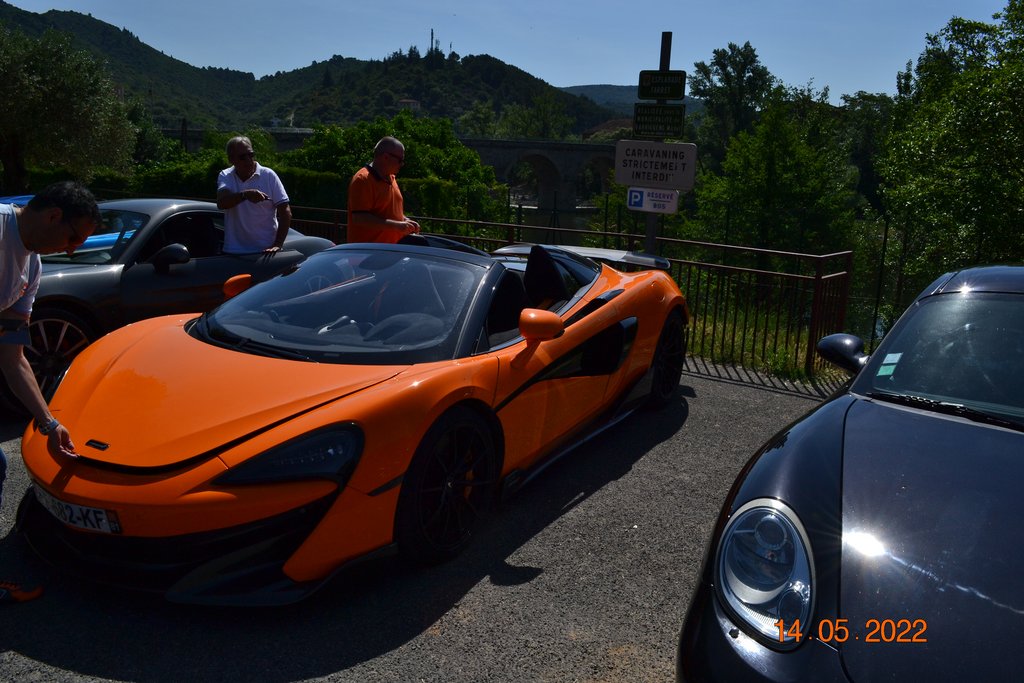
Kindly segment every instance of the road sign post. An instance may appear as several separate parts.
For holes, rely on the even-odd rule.
[[[655,254],[656,246],[657,220],[656,213],[672,213],[678,209],[678,190],[692,190],[696,160],[696,146],[692,144],[620,140],[616,147],[616,183],[643,187],[629,187],[627,204],[630,209],[648,212],[645,251]],[[662,140],[683,138],[685,126],[685,103],[668,103],[667,100],[684,100],[686,72],[670,70],[671,32],[663,32],[659,70],[641,70],[637,93],[639,99],[654,99],[656,103],[637,102],[634,106],[633,129],[634,137]],[[665,191],[674,192],[674,202],[670,193]]]

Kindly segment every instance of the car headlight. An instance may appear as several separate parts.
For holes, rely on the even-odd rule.
[[[309,433],[258,455],[232,468],[214,480],[215,484],[226,485],[270,483],[317,478],[326,478],[344,485],[353,472],[361,454],[363,442],[361,433],[354,426],[344,425]]]
[[[799,518],[788,506],[774,499],[757,499],[742,506],[725,527],[718,550],[717,576],[720,596],[740,622],[753,630],[754,635],[773,647],[784,649],[797,646],[796,632],[802,630],[806,632],[813,609],[814,572],[810,544]]]

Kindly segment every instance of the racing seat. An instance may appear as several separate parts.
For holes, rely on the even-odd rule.
[[[519,320],[521,312],[526,306],[527,302],[526,291],[520,276],[508,270],[502,278],[497,287],[491,303],[486,324],[487,328],[488,342],[491,347],[513,338],[518,335]]]
[[[444,316],[445,308],[434,284],[427,266],[421,262],[407,260],[395,264],[396,272],[384,284],[374,303],[374,321],[381,321],[395,315],[407,313],[419,313],[440,317]]]
[[[539,245],[534,245],[529,254],[524,275],[524,283],[528,307],[544,309],[552,309],[557,305],[568,300],[571,296],[566,284],[558,267],[548,251]]]

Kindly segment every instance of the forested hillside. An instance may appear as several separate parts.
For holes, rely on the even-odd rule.
[[[53,10],[40,14],[24,11],[0,0],[0,23],[36,38],[49,28],[73,34],[74,45],[97,55],[106,62],[114,80],[129,98],[138,98],[159,127],[177,128],[185,119],[190,127],[232,129],[276,125],[310,127],[316,124],[346,124],[393,115],[403,108],[413,108],[423,115],[457,120],[476,106],[486,106],[498,117],[508,105],[530,106],[539,98],[551,98],[569,118],[568,132],[577,134],[617,115],[588,98],[560,90],[513,66],[486,55],[464,56],[432,49],[422,56],[417,49],[399,50],[380,60],[366,61],[337,56],[304,68],[256,79],[251,73],[209,67],[197,68],[149,47],[129,31],[79,13]]]

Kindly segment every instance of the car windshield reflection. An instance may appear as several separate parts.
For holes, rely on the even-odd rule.
[[[101,210],[103,222],[89,238],[70,255],[65,252],[46,255],[42,257],[43,262],[52,263],[67,263],[100,264],[111,262],[121,254],[135,235],[149,220],[149,216],[138,212],[118,210]]]
[[[912,396],[939,402],[960,404],[976,410],[1021,420],[1024,416],[1024,323],[1024,302],[1019,295],[970,293],[966,294],[947,294],[925,298],[907,314],[886,338],[852,388],[855,393]]]
[[[346,249],[320,253],[288,272],[236,296],[205,317],[192,333],[205,340],[241,351],[266,355],[270,349],[317,362],[379,364],[400,364],[435,361],[452,357],[470,298],[485,271],[483,267],[444,259],[396,252]]]

